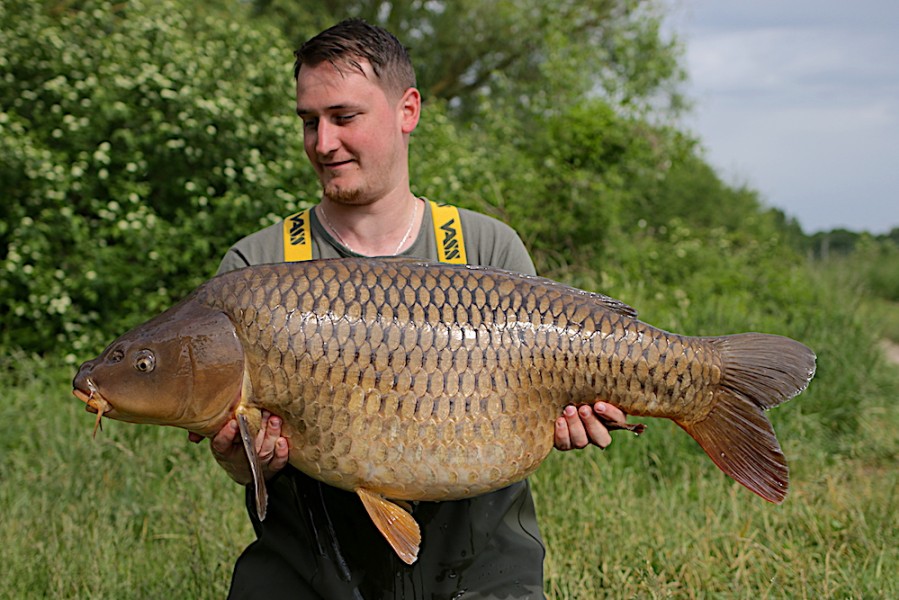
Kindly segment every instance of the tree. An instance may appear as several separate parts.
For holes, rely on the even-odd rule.
[[[682,78],[677,41],[664,38],[661,32],[662,11],[653,0],[481,0],[425,1],[337,0],[297,2],[290,0],[254,0],[256,14],[271,20],[294,46],[346,17],[358,17],[391,30],[410,48],[424,99],[442,99],[460,115],[472,115],[481,97],[504,102],[534,113],[555,110],[589,93],[599,93],[615,105],[638,111],[657,106],[663,98],[673,111],[683,106],[675,88]]]
[[[0,183],[4,196],[0,212],[0,266],[4,273],[0,286],[1,343],[42,351],[60,347],[77,350],[167,306],[213,273],[224,250],[239,237],[317,197],[315,179],[302,162],[301,136],[292,107],[291,49],[270,44],[278,35],[259,24],[250,28],[205,6],[178,0],[116,4],[93,2],[39,4],[21,0],[0,3],[0,62],[8,76],[0,91]]]
[[[63,348],[76,354],[168,306],[213,273],[225,248],[241,237],[318,200],[318,183],[303,156],[300,128],[293,109],[292,46],[264,19],[247,19],[246,6],[224,0],[109,3],[91,0],[39,3],[11,0],[0,3],[0,64],[7,73],[0,95],[0,260],[0,344],[42,352]],[[651,3],[614,0],[551,5],[535,0],[512,0],[482,4],[461,2],[306,3],[296,25],[317,32],[343,6],[351,15],[366,10],[419,47],[427,60],[416,60],[433,92],[412,140],[412,181],[416,193],[486,212],[505,220],[521,233],[541,273],[592,288],[606,287],[608,272],[623,274],[619,280],[643,281],[651,270],[660,289],[715,264],[703,254],[705,238],[727,251],[745,245],[744,257],[775,244],[784,220],[767,216],[753,190],[726,186],[698,155],[692,138],[640,111],[678,70],[676,53],[661,41]],[[271,18],[290,5],[274,0],[256,7]],[[604,69],[589,69],[589,57],[612,56]],[[466,27],[471,47],[481,49],[466,55]],[[450,49],[441,56],[437,38]],[[683,257],[667,251],[676,244]]]

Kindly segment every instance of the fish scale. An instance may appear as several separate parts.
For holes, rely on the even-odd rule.
[[[414,562],[418,546],[418,525],[394,500],[453,500],[485,493],[521,480],[535,470],[553,447],[554,423],[566,405],[591,403],[600,397],[633,415],[670,418],[695,438],[722,470],[762,497],[777,503],[785,498],[788,475],[786,463],[764,411],[789,399],[806,388],[815,370],[815,354],[799,342],[775,335],[751,333],[714,337],[686,337],[660,330],[638,320],[634,309],[614,299],[540,278],[486,268],[426,263],[407,259],[339,259],[248,267],[210,279],[172,309],[119,338],[99,357],[82,365],[73,383],[76,396],[113,419],[178,425],[205,436],[214,435],[232,415],[240,420],[251,466],[256,460],[252,439],[263,409],[283,418],[282,434],[289,440],[290,464],[328,484],[356,492],[376,524],[404,561]],[[147,352],[155,355],[156,372],[136,373],[128,367]],[[256,468],[257,504],[264,515],[264,485]],[[189,354],[191,365],[179,362]]]
[[[601,304],[581,310],[598,297],[534,278],[497,281],[495,272],[485,269],[447,269],[437,273],[427,265],[367,262],[308,264],[308,268],[270,267],[262,273],[251,270],[220,277],[197,300],[240,316],[237,329],[245,344],[256,404],[284,417],[296,462],[330,484],[351,489],[359,485],[403,499],[436,500],[466,497],[506,485],[529,474],[552,448],[552,423],[566,404],[586,402],[598,395],[634,414],[652,412],[666,399],[649,373],[646,351],[659,336],[645,330],[647,326]],[[468,456],[469,444],[488,444],[494,428],[481,428],[483,419],[496,421],[507,436],[496,469],[483,474],[479,456],[472,466],[456,459],[442,484],[418,471],[435,472],[426,460],[429,454]],[[673,396],[680,396],[699,413],[710,407],[693,402],[701,382],[686,372],[690,349],[677,342],[673,348],[681,351],[669,369]],[[364,463],[370,447],[384,444],[398,448],[397,462],[376,467],[384,481],[347,471]],[[337,423],[321,405],[348,412],[349,422]],[[353,429],[353,444],[328,447],[327,441],[349,435]],[[422,437],[416,424],[431,421],[435,435]],[[289,430],[293,422],[313,424],[305,434]],[[599,338],[607,359],[600,353],[583,350]],[[419,411],[424,393],[435,409]],[[377,403],[378,411],[359,411],[357,406]],[[359,362],[359,369],[347,368],[350,359]],[[299,376],[287,381],[287,372],[297,372]],[[348,400],[356,390],[356,403]]]

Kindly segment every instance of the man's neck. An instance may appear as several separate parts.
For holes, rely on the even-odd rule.
[[[365,256],[385,256],[398,254],[413,244],[420,229],[424,212],[423,202],[414,196],[410,190],[406,192],[382,198],[374,202],[361,205],[352,205],[336,202],[325,196],[317,209],[319,219],[331,235],[340,243],[355,253]]]

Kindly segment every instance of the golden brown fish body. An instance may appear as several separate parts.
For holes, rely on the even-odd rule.
[[[787,400],[805,388],[814,373],[814,353],[789,338],[760,334],[704,338],[673,335],[638,321],[634,310],[615,300],[543,279],[490,269],[396,260],[342,259],[250,267],[215,277],[170,311],[118,339],[99,358],[84,365],[75,382],[76,395],[101,397],[113,407],[107,416],[140,422],[130,404],[141,398],[177,397],[173,404],[145,421],[181,426],[211,436],[235,411],[257,422],[261,408],[281,416],[290,446],[290,464],[335,487],[357,491],[371,512],[371,497],[410,500],[449,500],[478,495],[518,481],[534,471],[552,448],[554,423],[566,404],[590,403],[598,396],[634,415],[672,418],[695,438],[723,470],[766,499],[780,502],[786,493],[787,467],[763,410]],[[129,356],[162,340],[192,367],[192,375],[183,364],[175,369],[182,381],[162,391],[158,380],[149,391],[139,390],[144,374]],[[172,332],[198,319],[205,323],[189,336]],[[128,390],[106,391],[130,369]],[[204,351],[213,353],[215,369],[206,369]],[[113,355],[120,357],[116,365],[106,364]]]
[[[254,269],[218,279],[201,291],[197,299],[230,314],[245,348],[251,390],[244,402],[282,416],[294,466],[331,485],[350,490],[365,487],[389,497],[410,500],[449,500],[480,494],[522,479],[535,469],[553,446],[553,423],[567,404],[589,402],[598,394],[633,414],[671,415],[677,401],[694,413],[708,412],[711,398],[701,380],[692,385],[686,347],[674,348],[681,359],[667,371],[687,374],[687,386],[679,376],[670,388],[655,389],[647,364],[659,360],[658,344],[669,344],[671,339],[610,308],[606,300],[534,278],[499,278],[495,271],[412,265],[407,263],[333,262]],[[709,383],[721,369],[704,363]]]

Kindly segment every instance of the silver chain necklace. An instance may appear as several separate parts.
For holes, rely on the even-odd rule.
[[[341,237],[339,233],[329,220],[324,209],[323,205],[319,204],[317,207],[324,223],[330,232],[332,232],[339,242],[345,247],[356,254],[362,254],[354,249]],[[405,234],[399,244],[391,255],[397,255],[406,243],[414,227],[418,210],[419,201],[416,198],[411,219]]]

